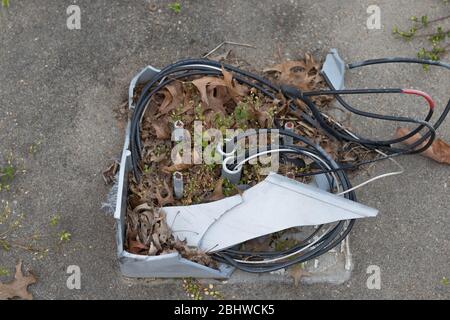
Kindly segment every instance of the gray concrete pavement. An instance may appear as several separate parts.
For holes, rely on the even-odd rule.
[[[450,10],[438,0],[318,1],[307,0],[183,1],[181,11],[178,15],[166,8],[169,1],[79,1],[11,1],[11,8],[0,12],[0,160],[11,152],[27,171],[17,176],[9,192],[1,191],[0,200],[17,201],[17,212],[25,215],[21,228],[13,233],[10,239],[25,244],[35,233],[40,236],[34,245],[50,251],[42,257],[16,247],[9,251],[0,250],[0,266],[11,269],[19,257],[39,275],[39,282],[30,289],[38,299],[66,298],[71,299],[174,299],[186,297],[181,284],[172,282],[130,281],[121,277],[116,263],[113,219],[99,210],[108,190],[102,181],[101,173],[111,159],[120,153],[123,135],[112,110],[125,99],[128,82],[135,73],[148,63],[160,67],[184,57],[198,57],[225,40],[254,44],[256,49],[235,48],[236,53],[258,69],[278,61],[278,51],[291,60],[306,50],[322,58],[330,47],[336,47],[347,61],[386,56],[413,56],[418,46],[392,38],[391,29],[396,24],[406,26],[408,17],[422,14],[437,15]],[[450,278],[449,188],[450,168],[417,156],[399,159],[407,170],[402,176],[379,181],[357,191],[360,201],[380,209],[379,217],[357,223],[351,236],[355,269],[351,280],[343,285],[309,285],[297,287],[280,284],[222,284],[219,289],[226,298],[328,299],[423,298],[450,299],[450,286],[440,283],[443,277]],[[436,99],[441,110],[449,95],[450,74],[439,69],[425,74],[420,67],[391,66],[387,69],[375,67],[348,75],[349,86],[376,86],[382,84],[412,86],[428,91]],[[395,112],[400,114],[410,110],[420,113],[420,108],[391,98],[359,102],[380,112]],[[391,133],[395,126],[363,122],[354,117],[351,124],[369,135]],[[82,30],[71,31],[66,28],[66,7],[74,3],[81,7]],[[383,29],[366,30],[367,6],[375,3],[381,7]],[[70,290],[66,288],[67,265],[80,265],[82,272],[82,290]],[[366,286],[368,265],[381,266],[382,290],[368,290]],[[65,230],[72,234],[70,242],[59,244],[57,234]],[[450,140],[448,120],[439,131],[439,136]],[[390,163],[376,165],[376,172],[392,168]],[[55,214],[61,217],[57,226],[50,226],[50,220]],[[148,3],[155,3],[158,10],[150,11]]]

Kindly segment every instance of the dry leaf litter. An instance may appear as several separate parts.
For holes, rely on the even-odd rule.
[[[186,243],[174,237],[160,208],[166,206],[189,205],[214,201],[237,194],[240,190],[226,180],[221,178],[221,166],[217,164],[207,164],[191,165],[181,164],[173,165],[171,158],[172,143],[171,138],[171,129],[176,121],[182,121],[186,130],[193,134],[193,121],[202,121],[204,131],[210,128],[220,129],[224,135],[227,129],[273,128],[275,119],[282,123],[289,121],[294,122],[296,133],[306,137],[319,144],[335,159],[342,163],[367,160],[375,156],[374,152],[352,143],[342,143],[327,136],[323,132],[301,120],[299,111],[308,112],[300,102],[298,111],[293,111],[288,108],[288,103],[281,94],[277,100],[270,99],[254,89],[241,84],[234,80],[231,72],[222,69],[222,77],[201,76],[175,81],[165,87],[150,100],[141,124],[141,138],[143,145],[141,167],[143,174],[139,184],[130,173],[127,221],[126,249],[132,253],[150,256],[178,252],[185,258],[210,267],[216,267],[215,263],[208,254],[195,248],[189,248]],[[326,88],[324,80],[320,74],[321,65],[308,54],[301,61],[288,61],[264,70],[264,74],[276,83],[288,84],[306,91],[320,90]],[[288,245],[295,245],[295,240],[282,238],[279,233],[265,238],[262,244],[258,241],[251,241],[245,244],[246,249],[258,251],[274,249]],[[245,165],[240,183],[244,185],[252,186],[266,178],[258,173],[260,168],[256,165]],[[293,172],[313,170],[305,158],[280,164],[279,173],[286,175]],[[174,198],[171,174],[176,171],[182,172],[184,181],[184,194],[180,200]],[[329,108],[333,98],[329,96],[317,96],[312,100],[325,111]],[[106,173],[109,179],[117,168],[113,165]],[[138,86],[135,91],[134,99],[138,98],[143,86]],[[297,178],[303,182],[309,182],[308,178]],[[298,161],[303,161],[302,166],[298,167]]]

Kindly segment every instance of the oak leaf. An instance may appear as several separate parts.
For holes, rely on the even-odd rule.
[[[166,181],[163,182],[163,187],[165,192],[162,193],[161,190],[157,189],[155,195],[156,198],[160,207],[164,207],[165,205],[172,204],[175,202],[175,198],[174,200],[172,188],[169,187]],[[163,196],[163,194],[164,193],[167,195]]]
[[[421,154],[434,160],[440,163],[446,164],[450,164],[450,145],[442,140],[437,138],[431,145],[430,147],[423,152]],[[403,143],[407,145],[411,145],[417,141],[422,137],[420,133],[418,133],[403,142]],[[399,138],[408,134],[410,130],[406,128],[397,128],[395,135],[396,138]],[[428,141],[422,143],[418,148],[424,146]]]
[[[222,86],[226,87],[226,83],[223,79],[215,77],[211,77],[207,76],[209,77],[204,77],[191,81],[197,88],[200,94],[202,102],[211,109],[218,112],[225,114],[225,109],[218,104],[212,104],[210,100],[211,93],[215,92],[213,89],[217,87]]]
[[[215,201],[223,199],[225,197],[223,193],[223,183],[224,179],[222,178],[220,178],[216,183],[214,190],[210,197],[207,198],[207,201]]]
[[[163,140],[170,139],[171,137],[171,131],[169,127],[168,122],[163,120],[164,121],[153,121],[151,125],[155,132],[156,138],[159,139]]]
[[[163,101],[158,109],[159,112],[164,115],[176,109],[183,104],[184,97],[182,83],[175,81],[164,87],[166,88],[162,91],[164,97]]]
[[[4,284],[0,282],[0,300],[6,300],[8,299],[19,298],[28,300],[32,300],[33,298],[32,294],[28,292],[28,286],[37,282],[37,279],[30,270],[30,275],[26,276],[22,273],[22,261],[19,261],[16,267],[15,279],[13,281]]]
[[[307,91],[314,90],[323,79],[320,74],[320,65],[313,58],[310,54],[306,54],[304,59],[300,61],[287,61],[269,68],[262,70],[266,73],[278,73],[278,80],[280,83],[295,86],[302,90]]]
[[[292,277],[294,281],[294,285],[297,287],[300,283],[301,279],[304,277],[311,276],[312,274],[306,271],[301,263],[293,266],[288,269],[288,273],[290,277]]]
[[[180,164],[175,164],[171,166],[166,166],[161,169],[164,173],[173,173],[177,171],[182,171],[187,169],[193,166],[192,164],[178,163]]]
[[[226,86],[235,101],[239,101],[239,97],[246,96],[249,94],[249,90],[247,86],[240,84],[233,80],[233,75],[231,72],[227,71],[223,68],[222,67],[222,72]]]

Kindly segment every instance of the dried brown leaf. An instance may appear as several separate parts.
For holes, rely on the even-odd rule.
[[[179,164],[175,164],[171,166],[167,167],[167,166],[160,169],[165,173],[173,173],[177,171],[182,171],[190,168],[191,166],[192,168],[192,164],[185,164],[181,163]]]
[[[158,155],[153,155],[150,157],[150,161],[153,162],[161,162],[167,159],[167,155],[165,154],[160,154]]]
[[[163,120],[164,121],[159,120],[157,121],[152,122],[152,128],[154,129],[157,140],[158,139],[164,140],[172,138],[171,137],[171,130],[170,130],[168,122]]]
[[[209,98],[210,94],[208,94],[208,88],[213,89],[216,87],[221,86],[225,86],[226,88],[226,84],[223,79],[219,79],[221,78],[206,76],[208,77],[203,77],[192,81],[192,82],[197,88],[201,96],[201,100],[210,108],[215,107],[217,108],[217,106],[212,106]],[[226,113],[225,112],[224,108],[220,110],[214,110],[222,113]]]
[[[222,72],[226,86],[228,89],[232,97],[235,101],[239,101],[240,96],[241,97],[246,96],[249,94],[249,88],[234,81],[233,75],[231,72],[227,71],[223,68],[222,67]]]
[[[211,110],[214,113],[220,113],[224,114],[226,113],[225,108],[225,106],[232,98],[229,93],[227,87],[222,86],[218,86],[216,87],[209,87],[207,91],[208,92],[209,106],[205,111]]]
[[[269,106],[265,105],[259,108],[259,109],[254,106],[255,105],[250,105],[250,110],[253,116],[258,122],[259,126],[262,128],[266,128],[271,126],[272,124],[272,118],[269,112],[268,111]]]
[[[286,61],[282,63],[268,68],[267,68],[263,70],[264,73],[277,72],[281,74],[281,76],[289,77],[289,73],[290,74],[292,69],[297,69],[294,71],[300,72],[304,72],[306,68],[305,62],[301,61]]]
[[[161,219],[159,223],[155,228],[155,233],[158,234],[160,242],[162,243],[166,243],[170,238],[172,234],[172,233],[168,226],[166,222],[165,215],[162,213]]]
[[[165,205],[172,204],[176,201],[175,200],[173,196],[173,192],[171,188],[168,185],[166,181],[163,182],[163,183],[166,196],[163,196],[161,192],[161,190],[157,189],[155,195],[158,202],[158,204],[160,207],[164,207]]]
[[[138,227],[139,240],[146,246],[150,245],[151,235],[154,229],[155,221],[154,212],[154,208],[151,207],[146,203],[140,205],[133,210],[133,216],[139,218]]]
[[[134,208],[133,212],[134,214],[138,214],[144,211],[151,211],[154,209],[146,203],[142,203],[144,204],[138,205],[138,206]]]
[[[148,253],[149,256],[153,256],[157,254],[158,250],[153,242],[152,243],[151,241],[150,246]]]
[[[294,285],[297,287],[300,283],[301,279],[304,277],[311,276],[312,274],[304,270],[303,266],[300,264],[288,268],[288,272],[289,276],[293,278],[294,282]]]
[[[336,142],[331,141],[322,137],[319,139],[323,141],[320,142],[321,147],[334,159],[337,159],[338,157],[338,147],[339,147],[336,143]]]
[[[182,83],[178,82],[179,81],[175,81],[164,87],[166,88],[161,92],[164,94],[164,99],[159,108],[158,109],[159,113],[163,115],[168,113],[178,108],[183,104],[184,96]]]
[[[116,174],[119,168],[117,161],[114,161],[102,174],[104,180],[106,185],[114,183]]]
[[[208,197],[207,201],[215,201],[223,199],[225,197],[223,193],[223,183],[224,179],[222,178],[220,178],[216,183],[214,190],[210,197]]]
[[[295,86],[302,90],[312,90],[316,89],[323,79],[322,78],[319,71],[320,67],[319,63],[316,62],[310,54],[306,54],[304,60],[300,61],[287,61],[269,68],[263,70],[264,72],[269,73],[277,73],[279,82],[285,84]]]
[[[150,248],[139,241],[135,240],[129,240],[128,245],[128,251],[131,253],[135,254],[139,254],[143,251],[145,251],[149,249]]]
[[[152,239],[155,246],[158,250],[162,250],[162,247],[160,242],[159,237],[157,233],[153,233],[155,234],[152,234]]]
[[[273,239],[269,236],[264,236],[258,238],[249,240],[244,243],[243,246],[247,251],[257,252],[261,252],[267,251],[270,249],[270,245]]]
[[[446,164],[450,164],[450,145],[442,140],[437,138],[428,149],[421,153],[421,154],[434,160],[440,163]],[[398,138],[407,135],[411,131],[406,128],[397,128],[395,133],[395,137]],[[410,145],[414,143],[422,137],[419,132],[412,137],[403,142],[405,143],[403,144]],[[427,142],[423,142],[418,148],[424,146]]]
[[[185,258],[196,263],[214,268],[218,267],[217,266],[216,262],[210,256],[203,252],[197,250],[193,250],[183,257]]]
[[[18,298],[29,300],[32,300],[33,298],[32,294],[28,292],[28,286],[37,282],[37,278],[30,271],[30,275],[26,276],[22,273],[22,261],[19,261],[16,267],[15,279],[8,283],[4,284],[0,282],[0,300],[5,300],[9,299]]]

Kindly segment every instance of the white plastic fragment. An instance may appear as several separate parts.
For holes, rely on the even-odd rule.
[[[344,89],[344,82],[346,65],[344,61],[340,57],[336,49],[331,49],[329,54],[327,55],[321,71],[324,76],[328,78],[328,79],[336,90],[340,90]]]
[[[209,203],[186,206],[181,206],[163,207],[162,210],[166,215],[167,222],[175,237],[181,240],[186,240],[188,246],[197,246],[201,238],[208,228],[221,217],[224,213],[242,202],[242,198],[239,196],[234,196]]]
[[[372,208],[285,177],[272,172],[266,179],[243,193],[243,199],[242,203],[223,214],[207,231],[203,236],[199,244],[199,248],[214,251],[221,250],[249,240],[293,227],[320,225],[345,220],[376,216],[378,211]]]
[[[321,225],[338,221],[377,216],[378,210],[285,177],[272,172],[265,180],[248,189],[241,195],[232,196],[216,202],[182,207],[167,207],[163,208],[170,226],[177,237],[187,241],[188,245],[196,246],[205,251],[214,252],[236,245],[249,240],[293,227]]]

